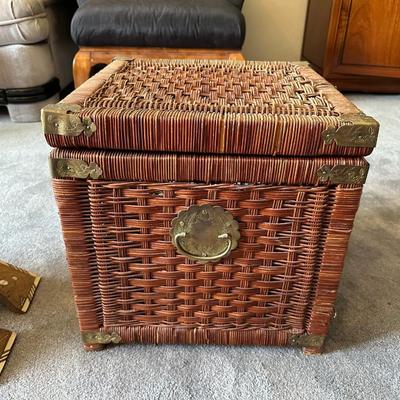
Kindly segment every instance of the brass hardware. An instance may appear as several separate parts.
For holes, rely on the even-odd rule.
[[[333,166],[323,165],[317,172],[317,176],[323,183],[328,181],[333,184],[363,184],[365,183],[369,167],[368,165],[363,166],[341,165],[337,165]]]
[[[189,258],[206,262],[214,262],[218,261],[222,258],[229,254],[232,249],[232,240],[229,234],[222,234],[217,236],[217,239],[227,239],[227,243],[225,249],[220,253],[213,255],[207,257],[206,252],[203,252],[201,256],[192,253],[188,251],[183,248],[180,242],[181,238],[186,238],[187,234],[186,232],[181,232],[175,236],[174,240],[174,244],[175,244],[179,253],[188,257]]]
[[[2,261],[0,261],[0,302],[10,309],[12,311],[19,313],[25,313],[29,307],[41,278],[29,272]]]
[[[341,116],[342,125],[339,128],[331,127],[322,132],[322,138],[326,144],[330,144],[334,142],[339,146],[350,147],[375,147],[377,140],[379,128],[379,124],[376,120],[369,116],[360,113],[358,114],[349,114]]]
[[[43,130],[45,134],[50,134],[66,136],[78,136],[83,132],[85,136],[89,137],[96,131],[96,127],[89,116],[82,117],[78,114],[81,110],[81,106],[74,104],[59,103],[57,104],[52,104],[48,105],[41,110],[41,118]]]
[[[81,332],[83,342],[86,344],[109,344],[113,343],[116,344],[120,343],[122,339],[121,338],[119,334],[115,332],[110,332],[110,333],[102,331],[83,331],[85,332]]]
[[[324,343],[325,339],[325,336],[318,335],[300,334],[292,334],[289,338],[289,343],[291,346],[308,347],[322,347]]]
[[[172,221],[171,235],[173,244],[177,247],[178,253],[184,255],[188,258],[202,262],[216,262],[225,257],[233,250],[237,247],[240,236],[239,226],[236,220],[234,220],[231,213],[218,206],[204,205],[200,206],[194,205],[185,210],[180,212],[176,218]]]
[[[6,362],[12,347],[14,343],[16,338],[16,334],[7,330],[3,329],[0,329],[0,375],[6,363]]]
[[[86,179],[90,177],[92,179],[98,179],[102,174],[102,170],[96,163],[92,162],[88,163],[82,160],[70,159],[50,159],[50,167],[53,178],[61,178],[70,177],[75,178]]]

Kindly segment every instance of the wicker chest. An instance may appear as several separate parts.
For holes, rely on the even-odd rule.
[[[375,147],[379,124],[366,116],[317,74],[305,65],[286,63],[141,60],[116,60],[81,86],[59,104],[46,106],[42,111],[43,128],[48,143],[55,148],[50,155],[54,192],[60,215],[81,332],[86,350],[96,350],[109,343],[131,342],[248,345],[298,345],[313,353],[320,352],[328,330],[349,238],[368,169],[364,156]]]

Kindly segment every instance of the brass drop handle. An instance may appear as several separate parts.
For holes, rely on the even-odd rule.
[[[218,262],[220,259],[229,255],[231,251],[237,248],[240,236],[239,225],[230,212],[219,206],[205,205],[193,205],[188,208],[179,212],[176,218],[172,221],[170,234],[172,241],[176,248],[178,253],[183,255],[190,259],[202,262]]]
[[[227,239],[227,246],[223,252],[212,256],[202,255],[195,255],[184,249],[180,242],[180,238],[186,237],[186,232],[182,232],[175,235],[175,242],[178,252],[183,255],[192,259],[204,262],[208,262],[217,261],[229,254],[232,248],[232,240],[229,234],[225,233],[218,236],[217,239]]]

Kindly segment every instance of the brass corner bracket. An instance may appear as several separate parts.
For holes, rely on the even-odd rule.
[[[102,170],[96,163],[92,162],[88,163],[82,160],[72,159],[52,159],[51,157],[49,161],[51,173],[53,178],[71,178],[86,179],[90,177],[92,179],[96,179],[100,178],[102,174]]]
[[[368,173],[369,167],[368,165],[361,166],[347,165],[334,165],[336,166],[323,165],[317,172],[317,177],[323,182],[329,182],[333,184],[364,184]]]
[[[351,114],[343,115],[339,118],[342,125],[337,128],[333,127],[329,127],[324,131],[322,133],[322,138],[326,144],[330,144],[334,142],[339,146],[348,147],[364,147],[371,148],[376,146],[379,129],[379,123],[373,118],[360,113],[356,114]]]
[[[58,103],[56,104],[50,104],[44,107],[41,111],[41,121],[44,134],[68,136],[73,137],[78,136],[82,133],[89,138],[96,130],[96,127],[90,117],[81,117],[79,114],[82,108],[76,104]]]
[[[325,336],[320,335],[304,334],[291,334],[289,337],[289,345],[293,346],[304,347],[322,347],[324,343],[325,339]]]
[[[121,336],[116,332],[93,331],[85,331],[81,332],[82,339],[85,344],[112,344],[110,343],[116,344],[120,343],[122,340]]]

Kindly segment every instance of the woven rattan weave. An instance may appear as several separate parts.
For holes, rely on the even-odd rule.
[[[54,188],[60,212],[73,282],[81,327],[84,331],[102,328],[119,333],[124,341],[210,343],[235,344],[287,344],[291,333],[325,335],[328,327],[348,241],[362,188],[337,188],[306,186],[287,187],[267,185],[252,185],[246,186],[223,184],[209,186],[185,183],[170,184],[94,181],[83,182],[55,179]],[[179,211],[193,204],[208,204],[219,205],[230,211],[239,223],[242,237],[238,249],[219,263],[197,264],[176,253],[169,236],[170,222]]]
[[[330,158],[320,159],[304,159],[161,155],[69,150],[54,150],[51,156],[53,160],[80,158],[88,163],[96,162],[103,175],[94,180],[54,179],[54,190],[60,213],[81,328],[83,332],[101,330],[116,334],[124,341],[167,343],[273,344],[288,345],[295,335],[326,336],[348,241],[362,189],[362,185],[323,186],[315,174],[320,165],[337,165],[345,163],[366,168],[367,164],[361,159]],[[177,253],[170,236],[171,221],[182,211],[195,204],[219,206],[230,212],[239,223],[241,237],[238,248],[218,263],[196,263]],[[217,181],[229,183],[195,183]],[[238,184],[239,177],[247,184]],[[263,181],[271,184],[250,183]]]
[[[80,117],[93,122],[96,130],[92,135],[62,136],[51,134],[46,135],[49,144],[56,147],[79,147],[134,150],[279,155],[347,155],[362,156],[371,152],[373,145],[357,143],[359,133],[343,147],[332,141],[324,141],[323,132],[353,123],[354,115],[362,117],[362,113],[309,68],[291,63],[276,62],[194,61],[176,61],[166,60],[154,61],[139,60],[113,63],[65,99],[63,103],[81,106]],[[49,123],[46,134],[52,131]]]
[[[290,63],[251,63],[137,60],[133,61],[116,61],[75,91],[60,105],[48,107],[43,113],[44,130],[49,144],[60,147],[51,151],[50,160],[54,191],[59,210],[81,331],[86,349],[95,350],[108,343],[135,342],[155,343],[297,345],[312,353],[320,352],[331,318],[348,242],[369,165],[361,156],[369,152],[376,141],[377,123],[365,116],[326,82],[308,68]]]

